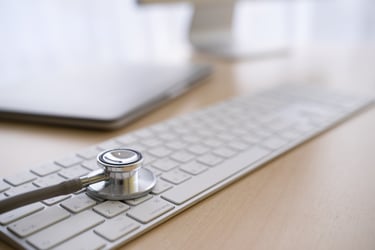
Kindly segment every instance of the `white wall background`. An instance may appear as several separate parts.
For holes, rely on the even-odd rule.
[[[52,70],[74,64],[101,63],[108,64],[126,61],[137,62],[159,60],[177,60],[188,57],[186,49],[187,31],[191,14],[191,9],[187,4],[138,6],[133,0],[46,0],[22,1],[0,0],[0,79],[12,79],[21,75],[25,77],[31,74],[45,70]],[[324,46],[357,46],[363,43],[374,43],[375,37],[375,0],[301,0],[288,2],[289,20],[291,33],[288,33],[292,45],[301,47],[314,45]],[[260,4],[255,1],[242,1],[241,5],[253,5]],[[275,33],[278,29],[266,28],[264,32]]]

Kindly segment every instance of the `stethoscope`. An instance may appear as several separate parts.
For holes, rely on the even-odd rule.
[[[64,195],[76,192],[86,187],[86,192],[90,197],[101,200],[125,200],[139,198],[149,193],[156,184],[156,177],[150,170],[142,167],[143,162],[143,158],[142,154],[134,150],[126,148],[118,148],[101,152],[97,157],[97,163],[100,169],[92,172],[88,175],[73,179],[64,181],[58,184],[49,187],[41,188],[25,193],[9,197],[0,201],[0,213],[6,212],[13,209],[32,203],[61,195]]]

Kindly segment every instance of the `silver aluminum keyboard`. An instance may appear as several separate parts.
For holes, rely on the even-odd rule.
[[[235,98],[196,112],[178,117],[113,139],[69,155],[46,164],[32,167],[29,171],[0,180],[0,199],[27,191],[54,184],[66,179],[81,176],[97,168],[95,157],[100,151],[111,148],[124,147],[135,149],[143,153],[146,167],[153,171],[158,178],[158,182],[152,193],[139,199],[124,201],[103,201],[95,200],[87,196],[84,191],[69,195],[57,197],[32,204],[0,215],[0,226],[1,234],[8,242],[21,248],[34,249],[72,249],[84,245],[86,249],[111,249],[127,242],[175,215],[274,158],[329,128],[372,103],[371,99],[343,94],[330,90],[308,86],[282,86],[254,96]]]

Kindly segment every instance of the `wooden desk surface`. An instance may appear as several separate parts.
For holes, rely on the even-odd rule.
[[[302,249],[375,249],[375,158],[374,154],[375,142],[375,109],[371,108],[271,162],[265,166],[124,246],[123,249]],[[294,51],[285,57],[277,57],[251,61],[227,62],[212,59],[208,60],[215,65],[215,72],[204,84],[123,129],[111,132],[89,131],[77,129],[0,121],[0,145],[2,161],[0,168],[0,176],[7,176],[27,169],[36,164],[59,157],[84,147],[180,114],[196,110],[229,97],[251,93],[286,82],[308,82],[375,94],[375,73],[373,69],[375,58],[375,50],[349,50],[335,51],[318,49],[299,52]],[[3,242],[0,242],[0,249],[12,249]],[[203,61],[207,59],[198,56],[194,61]]]

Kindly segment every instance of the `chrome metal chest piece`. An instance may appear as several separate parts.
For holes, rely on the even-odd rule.
[[[95,198],[114,200],[122,200],[138,198],[150,192],[156,183],[156,178],[150,170],[142,167],[143,157],[141,153],[131,149],[121,148],[117,149],[113,149],[102,152],[97,157],[97,163],[103,170],[103,174],[107,177],[103,181],[92,184],[87,187],[87,194]],[[97,174],[93,173],[93,177]]]

